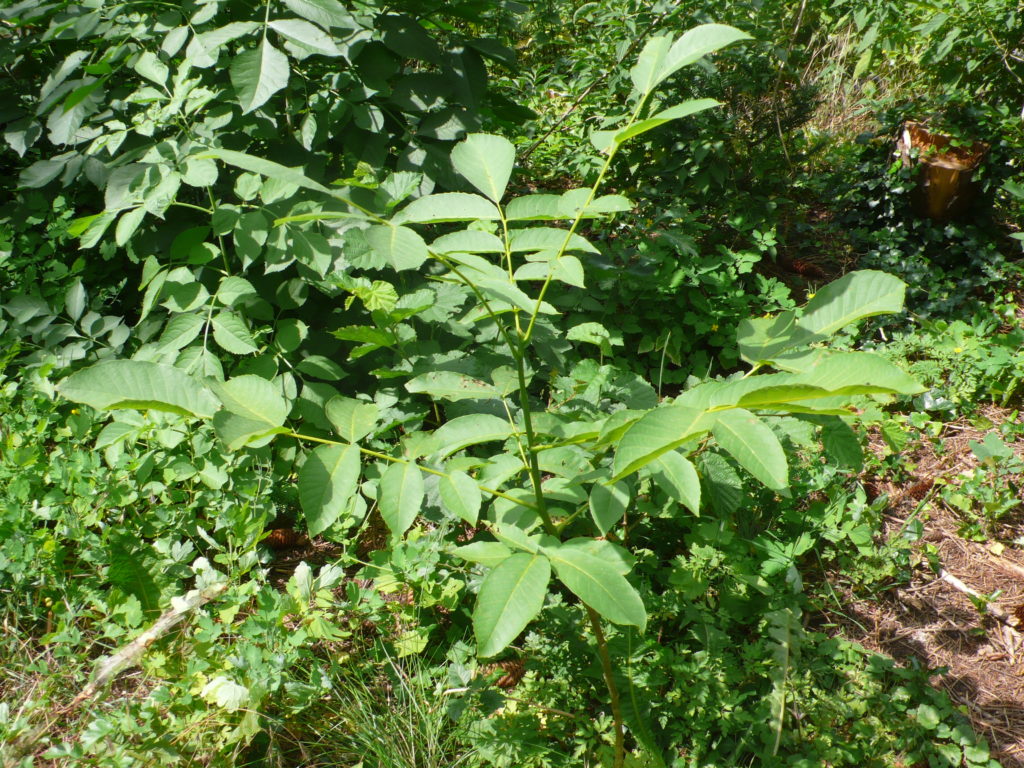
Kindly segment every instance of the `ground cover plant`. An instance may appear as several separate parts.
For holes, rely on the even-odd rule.
[[[863,11],[843,3],[630,4],[390,3],[289,0],[261,5],[227,1],[181,4],[7,5],[3,10],[6,167],[13,179],[2,205],[0,552],[4,652],[15,661],[0,679],[0,752],[6,765],[694,766],[741,765],[1012,765],[1021,730],[993,725],[990,698],[930,686],[951,665],[962,682],[969,666],[922,643],[911,652],[864,628],[921,585],[954,590],[974,608],[956,619],[1013,663],[1016,591],[1003,582],[972,590],[961,547],[997,543],[1005,570],[1019,545],[1021,321],[1012,215],[1020,210],[1019,126],[998,101],[1014,98],[1019,11],[993,0],[982,8],[988,34],[965,31],[962,8]],[[923,222],[908,205],[917,166],[893,161],[887,135],[906,95],[944,131],[991,145],[972,221]],[[989,99],[965,123],[964,94]],[[940,436],[971,431],[947,450]],[[842,126],[855,109],[860,135]]]

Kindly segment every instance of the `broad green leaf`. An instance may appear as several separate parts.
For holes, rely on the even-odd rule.
[[[740,40],[751,39],[749,34],[730,26],[718,24],[703,24],[686,31],[673,43],[661,63],[656,79],[660,82],[684,67],[713,52]]]
[[[472,230],[464,230],[439,237],[431,243],[430,248],[437,253],[504,253],[504,245],[501,239],[490,233]]]
[[[670,451],[661,455],[648,466],[648,470],[658,487],[670,497],[683,504],[695,515],[700,516],[701,489],[699,477],[692,463],[678,451]]]
[[[181,314],[173,316],[163,330],[158,343],[161,348],[178,350],[190,344],[199,334],[205,325],[205,317],[198,314]]]
[[[642,134],[671,121],[678,119],[721,105],[717,100],[704,98],[687,101],[674,107],[668,108],[659,112],[650,118],[639,121],[614,135],[614,142],[622,143],[634,137]]]
[[[701,410],[676,405],[652,410],[630,426],[623,434],[616,451],[613,465],[614,481],[618,480],[636,471],[660,456],[709,429],[713,420]]]
[[[351,29],[357,29],[358,25],[344,5],[336,0],[284,0],[284,4],[294,13],[319,25],[326,30],[336,27]]]
[[[129,210],[124,213],[119,217],[115,230],[115,244],[122,247],[127,244],[138,229],[147,213],[147,208],[140,206]]]
[[[438,398],[454,401],[469,399],[495,399],[500,398],[501,394],[493,385],[465,374],[449,371],[432,371],[413,378],[405,384],[405,388],[411,393],[423,393]]]
[[[651,37],[647,42],[638,57],[637,63],[631,68],[630,75],[635,88],[640,94],[649,94],[660,81],[659,76],[664,66],[665,59],[672,44],[671,35],[657,35]]]
[[[78,321],[83,314],[87,306],[87,294],[81,279],[77,279],[65,292],[65,313],[74,321]]]
[[[720,447],[731,455],[747,471],[766,486],[788,497],[788,467],[785,452],[772,430],[753,414],[743,409],[716,412],[712,426],[712,432]]]
[[[258,351],[258,347],[241,317],[236,313],[228,311],[222,311],[212,317],[213,336],[218,345],[229,353],[241,355],[250,354]]]
[[[169,69],[155,54],[149,51],[144,51],[139,56],[134,63],[133,68],[137,73],[159,85],[164,85],[169,75]]]
[[[57,391],[67,399],[88,405],[99,410],[129,409],[142,410],[150,409],[203,418],[211,418],[219,405],[214,395],[198,381],[179,369],[168,365],[132,360],[111,360],[102,362],[81,370],[64,379],[57,387]]]
[[[220,47],[229,42],[252,32],[259,28],[259,22],[233,22],[214,30],[194,35],[186,50],[186,63],[196,67],[203,68],[213,66],[218,59]]]
[[[537,306],[536,301],[515,285],[503,279],[481,279],[474,281],[477,288],[488,298],[506,302],[510,305],[518,308],[531,315]],[[541,301],[539,307],[539,314],[556,315],[560,313],[549,302]]]
[[[416,463],[392,463],[383,473],[380,480],[378,504],[381,515],[394,536],[401,537],[411,526],[422,509],[425,491],[422,472]]]
[[[336,432],[342,439],[352,443],[356,443],[375,429],[379,415],[379,408],[374,404],[346,397],[337,396],[330,399],[325,406],[325,414]]]
[[[497,567],[502,562],[512,555],[511,550],[499,542],[487,542],[481,541],[458,547],[452,551],[455,555],[465,560],[492,568]]]
[[[473,526],[477,525],[482,499],[482,494],[476,482],[467,473],[457,470],[452,470],[447,477],[440,477],[438,484],[439,494],[444,507],[449,511]]]
[[[508,221],[547,220],[556,220],[568,218],[561,207],[561,196],[552,194],[533,194],[515,198],[508,203],[505,212]]]
[[[883,272],[871,270],[852,272],[820,289],[807,304],[803,315],[798,322],[799,326],[820,338],[827,338],[851,323],[872,316],[900,312],[904,307],[905,284],[902,280]]]
[[[592,518],[598,530],[603,537],[608,531],[621,521],[629,505],[631,496],[629,484],[620,481],[611,485],[606,485],[599,483],[594,484],[589,495],[589,507]]]
[[[375,253],[384,259],[397,271],[416,269],[428,259],[430,254],[424,241],[417,232],[407,227],[389,225],[374,225],[365,231],[366,240]]]
[[[642,600],[636,590],[619,572],[616,566],[578,547],[544,546],[541,551],[550,559],[560,581],[587,605],[612,623],[636,626],[642,631],[646,625],[647,616]]]
[[[481,585],[473,615],[473,622],[479,655],[483,657],[494,656],[508,646],[525,628],[541,610],[550,580],[550,563],[544,556],[518,553],[507,558],[486,576]]]
[[[777,355],[791,348],[808,344],[815,340],[814,335],[798,325],[795,313],[787,310],[774,317],[747,318],[741,321],[737,328],[737,340],[741,358],[753,364],[765,361],[770,361]]]
[[[305,21],[294,19],[271,20],[267,25],[291,43],[310,52],[331,57],[343,55],[341,51],[330,36],[317,27]]]
[[[310,453],[298,474],[298,484],[299,500],[306,518],[309,535],[316,536],[333,524],[344,511],[357,488],[360,470],[360,454],[357,446],[321,445]]]
[[[264,36],[257,48],[245,51],[234,58],[229,70],[231,82],[234,87],[238,102],[245,114],[262,106],[273,94],[287,86],[290,70],[287,56],[279,51]]]
[[[458,417],[447,422],[433,433],[438,445],[441,457],[446,457],[471,445],[507,439],[513,434],[513,427],[507,420],[488,414],[474,414]]]
[[[512,252],[537,251],[561,251],[564,244],[566,251],[576,250],[599,254],[599,250],[583,237],[574,233],[570,236],[567,230],[554,227],[531,227],[511,230],[509,234],[509,247]]]
[[[452,150],[451,158],[455,169],[480,192],[494,202],[499,203],[504,195],[515,162],[515,150],[511,142],[500,136],[476,133],[469,135]]]
[[[222,409],[214,415],[213,425],[218,436],[228,449],[234,451],[246,446],[253,447],[260,447],[270,442],[274,436],[289,432],[285,427],[269,427],[266,421],[262,419],[257,420],[248,418]]]
[[[626,576],[630,573],[636,562],[636,558],[626,549],[605,539],[596,539],[589,537],[576,537],[563,542],[560,546],[564,548],[569,547],[579,548],[591,555],[609,564],[622,576]]]
[[[221,383],[210,384],[225,410],[264,425],[264,429],[282,426],[287,418],[289,407],[278,386],[264,378],[252,374],[238,376]]]
[[[301,373],[311,377],[327,381],[336,381],[342,379],[347,375],[343,368],[338,364],[326,357],[321,355],[312,355],[301,360],[296,366],[296,370]]]
[[[288,167],[272,161],[242,152],[218,148],[208,148],[193,157],[218,159],[228,164],[241,169],[303,188],[325,193],[330,193],[329,189],[303,174],[300,169]]]
[[[842,352],[829,355],[822,358],[812,367],[794,376],[793,382],[832,391],[837,394],[870,394],[879,393],[918,394],[925,391],[924,387],[911,376],[894,364],[877,354],[866,352]]]
[[[823,445],[827,454],[839,465],[854,472],[859,473],[863,466],[863,453],[858,436],[848,424],[839,418],[830,418],[823,426],[821,435]]]
[[[392,220],[393,224],[414,223],[433,223],[482,220],[496,220],[500,218],[500,214],[496,206],[484,197],[472,194],[455,192],[434,194],[419,198],[408,205],[397,213]]]

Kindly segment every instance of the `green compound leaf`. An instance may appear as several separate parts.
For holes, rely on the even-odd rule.
[[[550,580],[550,564],[547,558],[538,554],[517,553],[506,558],[485,577],[480,589],[473,615],[473,622],[479,655],[483,657],[493,656],[508,646],[525,628],[541,610]]]
[[[542,547],[542,552],[550,558],[560,581],[586,604],[612,623],[636,626],[642,630],[646,625],[647,616],[642,600],[637,592],[612,563],[603,560],[578,547],[572,546]]]
[[[381,515],[394,536],[401,537],[411,526],[422,508],[425,492],[422,472],[415,463],[395,463],[386,469],[380,479],[378,503]]]
[[[426,196],[415,200],[396,214],[392,222],[396,224],[409,223],[436,223],[460,221],[495,220],[500,219],[500,214],[496,206],[488,200],[477,195],[464,193],[440,193]]]
[[[451,157],[455,169],[480,192],[494,202],[498,204],[504,195],[515,162],[515,152],[513,144],[503,137],[487,134],[471,134],[453,149]]]
[[[592,518],[599,532],[603,536],[623,518],[629,505],[631,496],[629,485],[621,481],[610,485],[596,484],[592,487],[589,497],[589,507]]]
[[[430,254],[426,244],[420,235],[408,227],[389,225],[374,225],[365,231],[366,241],[377,255],[383,258],[397,271],[416,269],[426,261]]]
[[[475,414],[458,417],[447,422],[434,432],[441,456],[446,457],[466,447],[481,443],[507,439],[513,432],[513,427],[507,420],[488,414]]]
[[[356,443],[375,429],[379,415],[379,408],[375,404],[341,396],[337,396],[330,399],[325,406],[325,414],[335,431],[342,439],[352,443]]]
[[[129,409],[142,410],[150,409],[203,418],[212,417],[218,406],[217,400],[207,388],[182,370],[168,365],[132,360],[113,360],[99,363],[72,374],[58,385],[57,391],[67,399],[88,405],[99,410]]]
[[[704,411],[683,406],[670,406],[652,410],[630,426],[623,435],[616,450],[613,466],[614,480],[618,480],[636,471],[660,456],[709,429],[712,421]]]
[[[442,503],[447,510],[473,526],[477,525],[482,499],[482,494],[476,482],[465,472],[456,470],[450,472],[448,476],[439,478],[438,488]]]
[[[658,487],[670,497],[683,504],[695,515],[700,515],[701,490],[700,479],[692,463],[677,451],[669,451],[658,457],[648,466],[648,470]]]
[[[253,111],[266,103],[273,94],[287,86],[290,70],[287,56],[278,50],[264,37],[256,48],[244,52],[235,57],[229,71],[231,81],[244,114]]]
[[[772,430],[753,414],[745,409],[738,409],[717,412],[712,428],[712,432],[718,444],[752,475],[766,486],[788,497],[788,465],[784,449]]]
[[[309,536],[316,536],[333,524],[346,508],[356,491],[360,470],[360,453],[358,447],[351,445],[323,445],[316,448],[307,458],[298,474],[299,499],[307,521]]]
[[[264,424],[266,428],[278,427],[284,424],[289,410],[288,404],[282,395],[279,387],[262,377],[250,374],[236,377],[222,383],[212,383],[212,388],[226,410],[251,420]]]

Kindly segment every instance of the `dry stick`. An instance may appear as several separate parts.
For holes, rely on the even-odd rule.
[[[1024,578],[1024,567],[1001,556],[990,550],[987,553],[990,559],[1000,567],[1021,578]]]
[[[136,664],[149,646],[183,620],[188,614],[217,597],[227,589],[227,582],[201,590],[197,589],[189,592],[180,600],[179,604],[166,612],[138,637],[99,665],[93,679],[75,698],[71,703],[57,711],[43,723],[18,739],[11,746],[16,753],[26,754],[37,747],[40,740],[59,719],[66,716],[82,703],[94,697],[112,678],[125,669]],[[21,764],[18,754],[12,756],[3,755],[3,768],[13,768]]]
[[[986,596],[978,592],[944,569],[940,569],[938,578],[949,584],[962,593],[979,600],[983,610],[1009,627],[1016,633],[1018,620],[1008,614],[996,604],[987,601]]]
[[[134,640],[99,665],[92,680],[75,698],[69,706],[68,710],[95,696],[97,692],[123,670],[138,663],[146,649],[180,622],[189,614],[220,595],[228,586],[226,582],[203,590],[192,590],[162,615],[145,631]]]

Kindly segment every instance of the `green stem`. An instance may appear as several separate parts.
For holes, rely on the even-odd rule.
[[[584,604],[586,608],[591,626],[594,633],[606,685],[608,690],[614,725],[614,751],[613,768],[622,768],[625,756],[624,747],[624,724],[619,693],[614,678],[610,655],[606,638],[601,627],[600,617],[596,611],[588,605]]]

